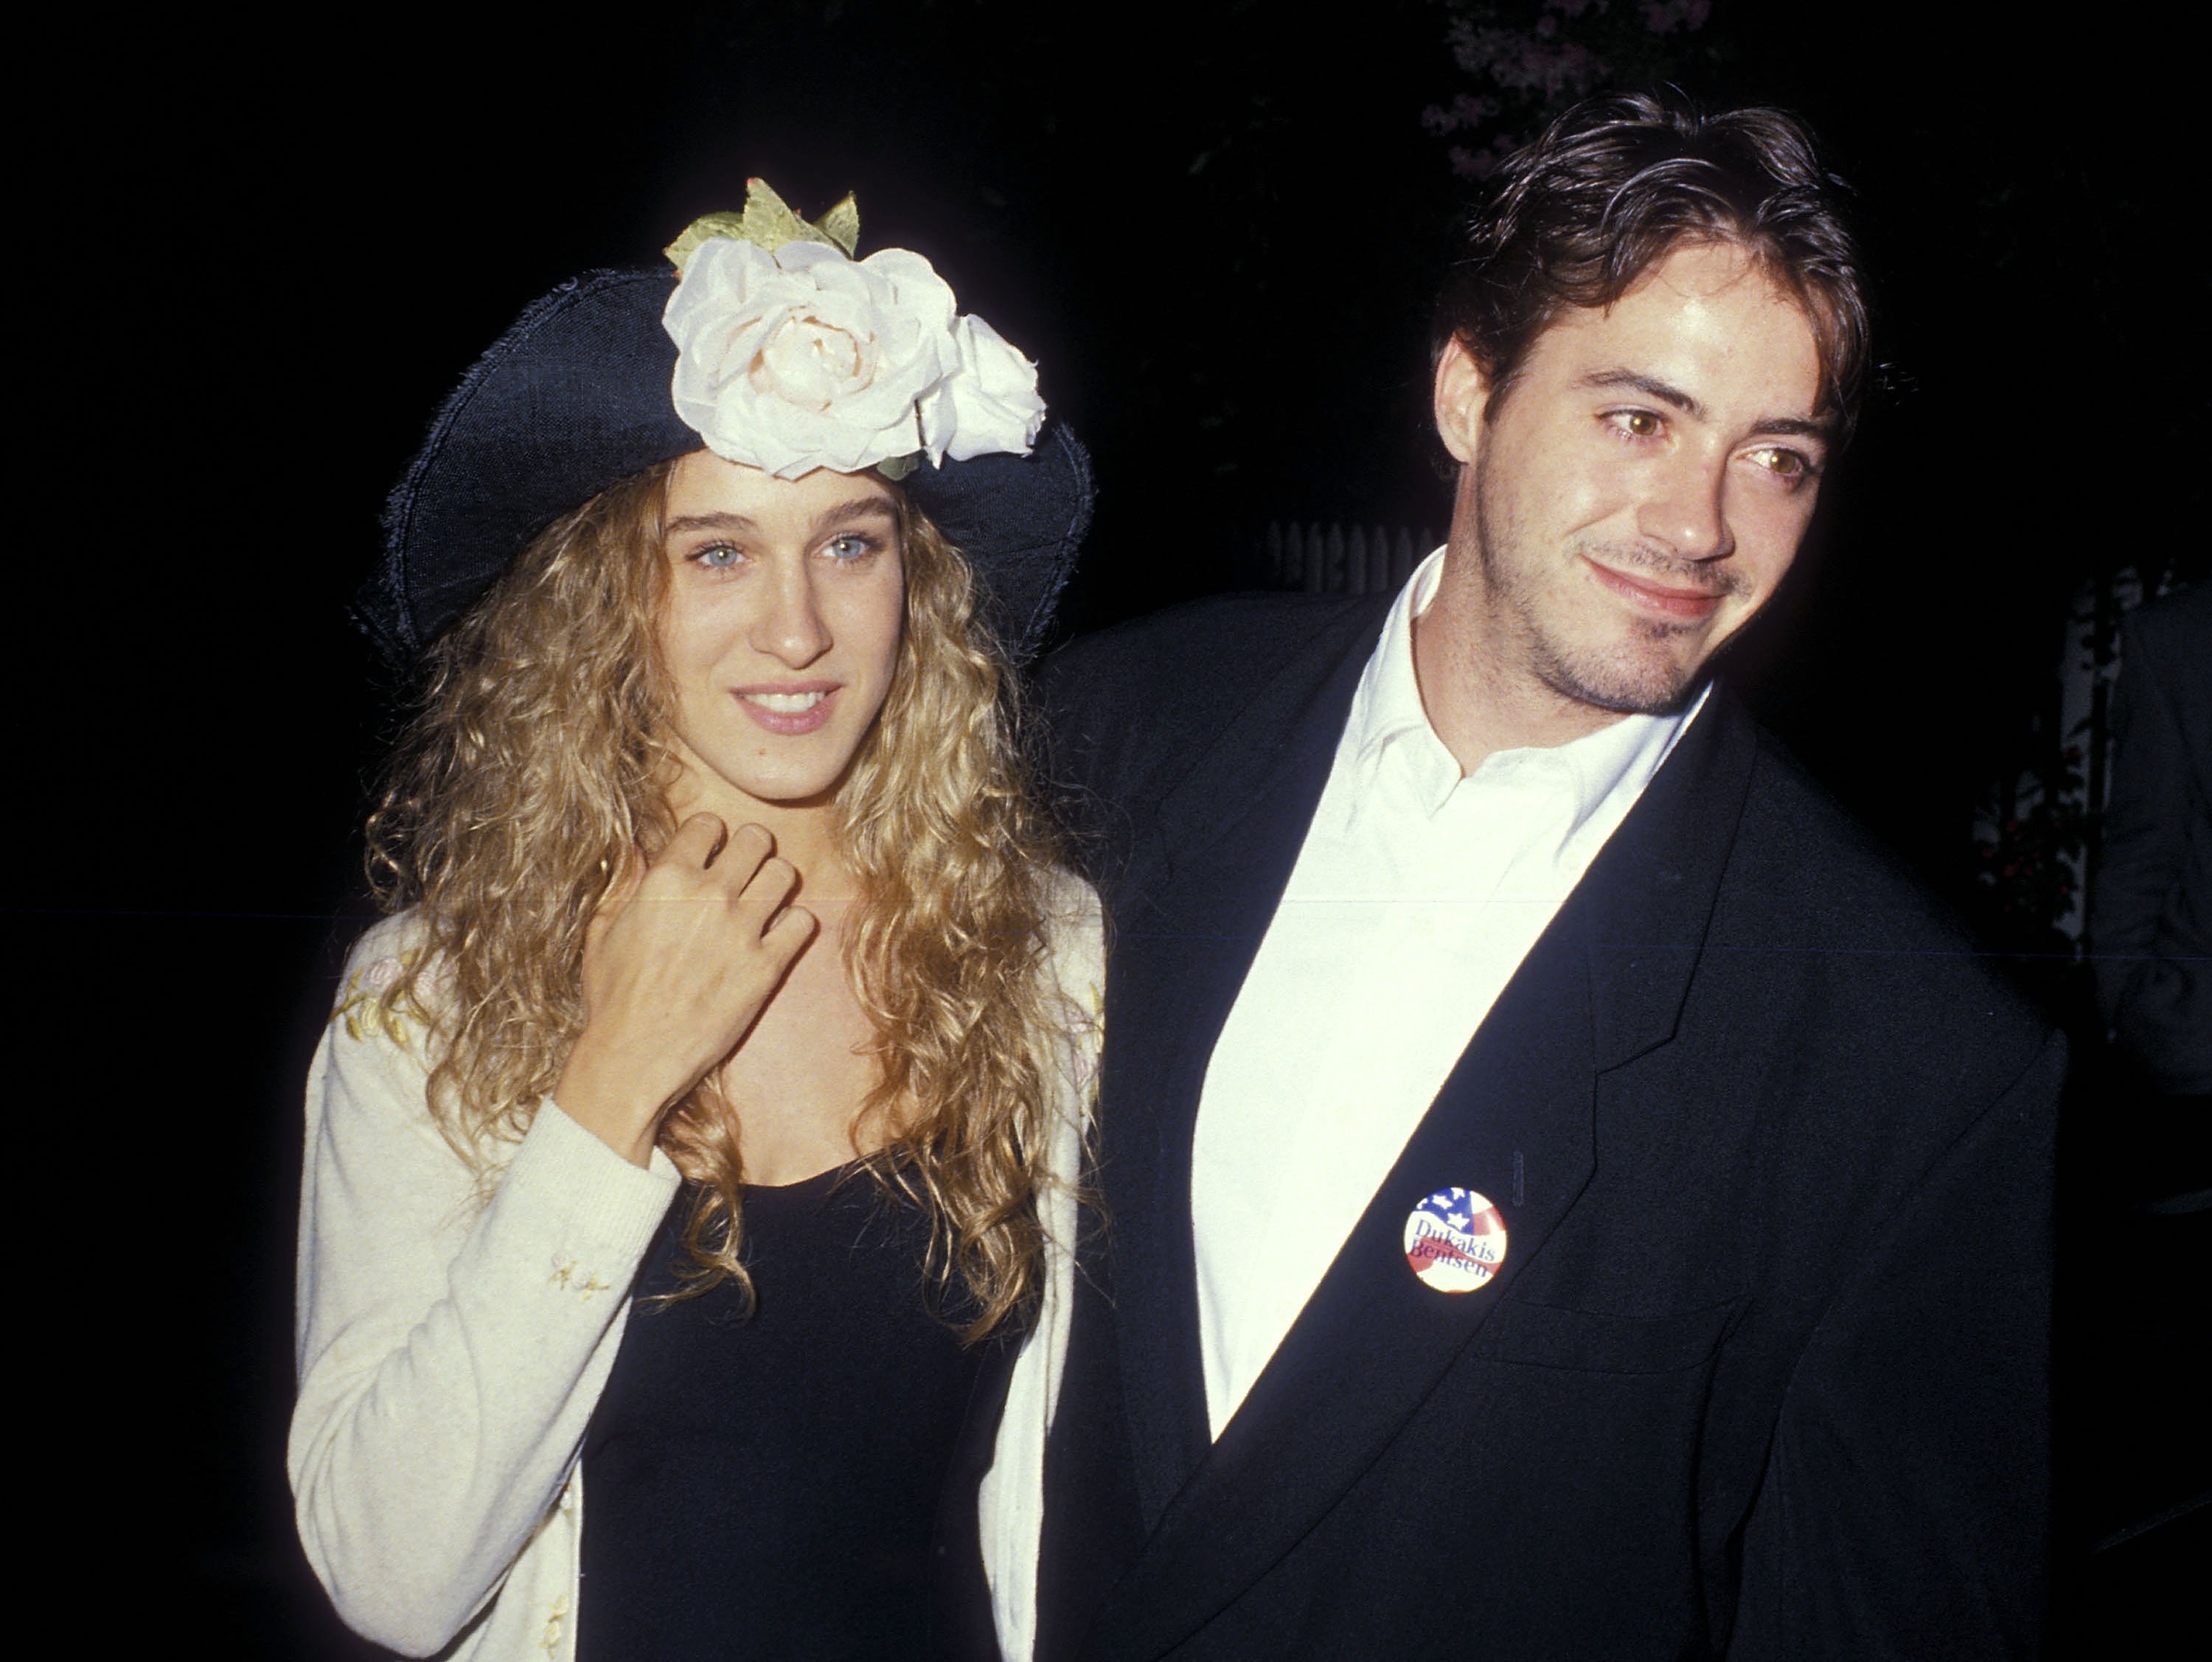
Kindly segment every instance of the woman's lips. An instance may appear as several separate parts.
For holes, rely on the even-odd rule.
[[[1584,557],[1587,564],[1602,583],[1638,605],[1674,619],[1695,621],[1711,616],[1725,596],[1723,593],[1663,585],[1631,576]]]
[[[827,683],[810,683],[793,685],[761,685],[731,689],[732,694],[742,710],[759,727],[780,736],[795,736],[812,733],[828,723],[833,712],[837,685]]]

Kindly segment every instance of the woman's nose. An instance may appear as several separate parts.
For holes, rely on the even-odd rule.
[[[810,572],[803,566],[776,572],[753,630],[752,647],[793,669],[802,668],[829,650],[832,638],[815,593]]]

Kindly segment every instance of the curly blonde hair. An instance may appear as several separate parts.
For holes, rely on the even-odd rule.
[[[586,926],[635,849],[654,857],[674,831],[665,793],[675,770],[655,625],[667,588],[662,540],[669,463],[622,480],[543,532],[477,606],[429,649],[427,681],[367,829],[370,883],[386,910],[420,909],[428,947],[381,995],[387,1010],[412,1012],[436,1035],[428,1105],[447,1140],[490,1182],[489,1145],[518,1138],[556,1080],[584,1020],[580,984]],[[1015,689],[977,612],[972,569],[923,514],[898,495],[907,614],[891,690],[836,791],[842,849],[860,885],[844,930],[846,971],[875,1029],[878,1080],[854,1119],[894,1134],[866,1170],[927,1212],[939,1281],[958,1275],[974,1314],[963,1334],[978,1338],[1032,1298],[1042,1239],[1035,1207],[1054,1040],[1069,1021],[1046,969],[1053,842],[1032,807],[1015,734]],[[682,1231],[692,1292],[730,1278],[750,1292],[740,1256],[744,1172],[732,1115],[705,1083],[667,1115],[658,1141],[699,1193]]]

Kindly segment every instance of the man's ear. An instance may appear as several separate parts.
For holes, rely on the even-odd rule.
[[[1489,390],[1486,378],[1461,340],[1455,337],[1446,345],[1435,368],[1433,391],[1434,412],[1440,438],[1448,452],[1463,466],[1473,464],[1477,455]]]

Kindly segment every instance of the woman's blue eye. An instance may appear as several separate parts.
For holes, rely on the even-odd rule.
[[[698,551],[691,557],[703,566],[714,569],[727,569],[738,563],[742,557],[738,550],[727,545],[716,545]]]
[[[856,560],[873,551],[874,545],[871,539],[857,534],[844,534],[832,539],[825,551],[839,560]]]

